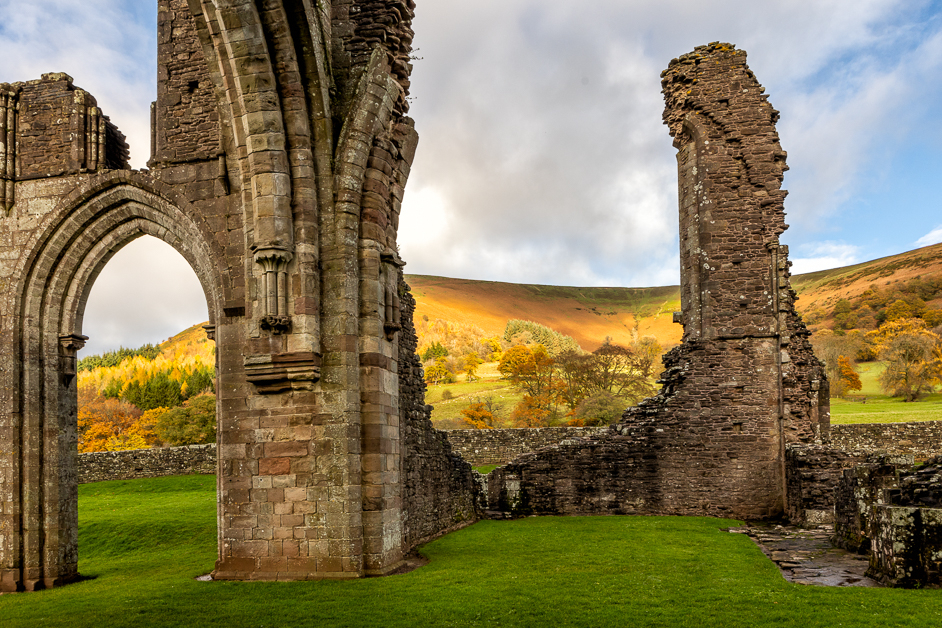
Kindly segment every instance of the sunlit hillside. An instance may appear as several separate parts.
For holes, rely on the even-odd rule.
[[[654,335],[664,348],[680,342],[682,327],[672,322],[672,312],[680,310],[679,286],[644,288],[587,288],[546,286],[446,278],[421,275],[406,275],[417,302],[416,319],[477,326],[488,336],[501,336],[509,319],[532,320],[576,339],[584,350],[594,350],[609,336],[616,343],[628,345],[639,336]],[[942,279],[942,243],[851,266],[794,276],[791,283],[799,296],[797,308],[814,329],[833,327],[834,307],[840,299],[854,299],[875,286],[891,294],[917,280],[924,282]],[[942,297],[925,301],[929,309],[942,309]]]
[[[608,336],[617,344],[629,345],[640,336],[656,336],[663,347],[672,346],[680,341],[681,327],[673,323],[673,312],[680,309],[679,286],[648,288],[588,288],[549,286],[455,279],[418,275],[407,275],[406,279],[417,301],[416,320],[437,320],[477,326],[488,336],[502,336],[508,320],[519,319],[534,321],[575,339],[583,349],[590,351],[598,348]]]
[[[184,395],[188,392],[186,388],[188,379],[195,373],[215,369],[215,343],[207,339],[205,331],[200,323],[187,329],[158,345],[159,352],[157,356],[151,359],[141,355],[126,359],[114,366],[101,366],[93,368],[83,368],[81,361],[78,383],[79,390],[91,387],[102,393],[119,385],[123,387],[132,382],[142,384],[154,377],[159,373],[166,373],[174,380],[180,383]]]

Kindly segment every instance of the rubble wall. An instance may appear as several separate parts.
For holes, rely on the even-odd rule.
[[[79,454],[78,461],[78,480],[79,484],[111,480],[119,480],[195,474],[216,474],[216,444],[175,447],[124,451],[87,453]]]
[[[400,332],[400,356],[399,371],[402,455],[403,507],[403,526],[406,545],[410,548],[450,530],[470,524],[478,519],[481,499],[479,486],[469,463],[453,450],[448,433],[434,428],[431,422],[431,407],[425,404],[426,386],[421,362],[416,354],[417,338],[413,322],[415,302],[404,280],[400,280],[400,298],[403,328]]]

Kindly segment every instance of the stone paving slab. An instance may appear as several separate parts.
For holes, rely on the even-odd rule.
[[[794,583],[821,586],[883,587],[882,583],[865,576],[869,563],[866,556],[852,553],[832,545],[833,525],[823,525],[812,529],[778,525],[755,525],[727,529],[730,533],[747,534],[772,561],[776,563],[785,579]]]

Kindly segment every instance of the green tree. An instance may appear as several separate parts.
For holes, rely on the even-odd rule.
[[[576,409],[574,415],[581,425],[590,426],[608,425],[617,422],[623,414],[628,404],[623,400],[606,391],[599,390],[582,400]]]
[[[216,397],[210,393],[193,397],[180,406],[171,409],[161,414],[156,420],[154,431],[163,442],[173,446],[211,443],[216,441]]]
[[[425,362],[432,360],[436,360],[439,358],[447,357],[449,354],[448,350],[438,341],[433,341],[421,356],[422,361]]]

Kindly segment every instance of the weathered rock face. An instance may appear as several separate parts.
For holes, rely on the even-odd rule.
[[[406,118],[412,2],[351,0],[317,3],[295,0],[158,0],[158,100],[153,106],[149,171],[129,171],[123,138],[89,96],[64,75],[46,74],[41,80],[0,86],[0,319],[0,591],[56,586],[77,577],[75,353],[83,345],[82,316],[92,282],[116,250],[144,233],[167,241],[189,261],[204,287],[211,321],[206,330],[217,340],[219,548],[215,577],[231,579],[348,578],[391,571],[415,542],[476,516],[470,471],[429,428],[413,358],[414,338],[402,340],[401,262],[395,249],[400,205],[418,140],[411,119]],[[423,449],[420,462],[404,462],[403,451]],[[432,499],[416,487],[445,491]]]
[[[536,452],[495,471],[489,479],[490,508],[539,513],[596,513],[601,512],[699,514],[755,518],[775,517],[786,509],[785,444],[807,443],[821,437],[829,423],[827,383],[822,365],[813,355],[808,332],[794,310],[795,293],[790,289],[787,250],[777,239],[785,229],[781,177],[786,167],[775,126],[778,116],[745,62],[745,53],[727,44],[711,44],[673,61],[661,77],[666,104],[664,118],[678,150],[682,312],[675,318],[684,325],[684,343],[666,355],[661,393],[629,410],[609,434]]]

